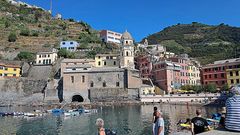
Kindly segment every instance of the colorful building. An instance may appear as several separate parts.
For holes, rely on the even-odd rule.
[[[143,78],[150,78],[154,77],[152,75],[152,62],[151,57],[150,55],[146,55],[142,54],[143,55],[140,55],[136,57],[135,58],[136,63],[136,67],[139,71],[140,72],[140,76]]]
[[[14,61],[14,64],[10,63],[0,63],[0,77],[5,78],[17,78],[21,76],[21,67],[19,63],[19,61],[17,65]]]
[[[181,66],[179,64],[169,61],[160,61],[153,64],[153,70],[154,80],[157,85],[167,93],[171,93],[173,89],[179,89],[181,85],[180,77]]]
[[[98,67],[118,67],[120,66],[120,62],[119,55],[117,54],[97,54],[95,57],[95,66]]]

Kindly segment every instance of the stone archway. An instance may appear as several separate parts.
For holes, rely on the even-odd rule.
[[[72,102],[84,102],[84,100],[82,96],[80,95],[75,95],[73,96],[72,97]]]

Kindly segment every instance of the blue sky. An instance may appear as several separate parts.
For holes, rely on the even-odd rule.
[[[136,41],[140,41],[143,38],[148,35],[159,31],[166,27],[179,23],[184,23],[199,22],[207,24],[216,25],[222,23],[228,24],[234,26],[240,26],[240,0],[53,0],[53,14],[61,13],[64,18],[73,18],[76,20],[82,20],[88,23],[94,28],[98,30],[104,29],[108,29],[119,32],[123,32],[127,29],[132,35]],[[22,0],[22,1],[49,9],[50,5],[50,0]]]

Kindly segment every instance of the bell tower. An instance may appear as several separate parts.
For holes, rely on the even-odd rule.
[[[121,56],[120,64],[121,68],[128,68],[135,69],[134,60],[134,41],[130,33],[126,31],[122,34],[121,41],[121,52],[120,56]]]

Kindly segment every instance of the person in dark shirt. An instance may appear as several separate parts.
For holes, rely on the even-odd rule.
[[[191,123],[191,127],[193,135],[201,133],[205,131],[205,127],[207,127],[209,130],[210,128],[208,124],[206,119],[202,118],[201,114],[201,110],[199,109],[196,110],[197,117],[194,117],[191,121],[192,125]]]
[[[153,122],[152,128],[153,126],[152,133],[153,134],[154,134],[155,124],[158,118],[157,115],[157,107],[154,107],[153,110],[154,111],[153,113],[152,124]]]

